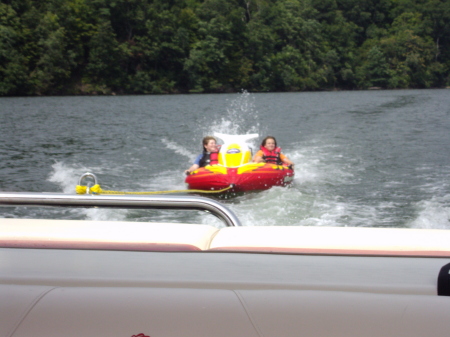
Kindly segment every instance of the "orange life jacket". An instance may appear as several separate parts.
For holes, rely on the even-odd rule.
[[[273,151],[269,151],[268,149],[263,146],[261,146],[260,149],[263,153],[263,159],[264,159],[266,163],[270,163],[280,165],[282,164],[282,161],[280,157],[281,152],[281,148],[280,147],[276,147]]]

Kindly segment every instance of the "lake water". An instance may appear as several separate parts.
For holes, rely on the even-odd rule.
[[[96,174],[102,189],[124,191],[156,191],[185,189],[183,170],[189,167],[201,148],[201,138],[215,131],[232,134],[259,133],[261,137],[253,143],[255,149],[264,136],[273,134],[287,156],[296,163],[296,174],[293,186],[244,195],[221,201],[233,210],[245,225],[371,226],[450,229],[450,90],[373,91],[298,93],[249,93],[210,95],[59,97],[0,98],[0,191],[56,192],[73,193],[80,176],[87,171]],[[59,209],[24,207],[0,207],[1,217],[53,218],[204,223],[220,226],[220,221],[211,215],[196,211],[83,209]]]

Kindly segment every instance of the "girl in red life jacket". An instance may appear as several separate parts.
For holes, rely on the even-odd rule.
[[[211,136],[204,137],[202,142],[203,144],[203,152],[196,159],[193,164],[189,169],[184,172],[189,175],[190,173],[196,170],[200,167],[203,167],[207,165],[214,165],[218,164],[218,147],[216,143],[216,139]]]
[[[284,164],[290,166],[294,166],[293,162],[288,159],[285,155],[281,153],[281,149],[277,145],[276,139],[272,136],[268,136],[262,141],[260,149],[253,158],[253,162],[258,163],[263,162],[280,165]]]

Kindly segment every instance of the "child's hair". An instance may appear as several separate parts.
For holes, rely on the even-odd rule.
[[[210,140],[214,140],[216,143],[217,141],[214,137],[210,136],[207,136],[203,138],[202,145],[203,143],[202,148],[203,152],[207,151],[205,149],[205,145],[207,145],[208,144]]]
[[[265,147],[267,140],[272,139],[273,139],[275,143],[275,147],[277,147],[277,142],[275,138],[276,137],[270,136],[268,136],[264,138],[261,144],[261,146],[264,146]]]

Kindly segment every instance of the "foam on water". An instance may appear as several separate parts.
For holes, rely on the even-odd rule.
[[[69,194],[73,194],[75,190],[75,186],[79,184],[79,177],[81,176],[80,172],[86,172],[89,170],[85,167],[80,166],[78,167],[73,166],[69,166],[62,162],[57,162],[52,165],[53,170],[50,174],[48,180],[60,186],[63,193]]]
[[[434,197],[430,200],[426,200],[416,203],[416,207],[418,212],[417,218],[410,223],[409,227],[415,228],[436,229],[450,229],[450,195],[446,195],[442,197]]]
[[[48,208],[45,215],[51,218],[82,219],[97,221],[140,221],[202,223],[214,225],[218,227],[223,227],[223,223],[215,217],[202,212],[195,211],[191,211],[189,215],[189,219],[186,218],[186,211],[163,210],[121,209],[95,208],[73,208],[61,210]],[[101,168],[97,167],[92,167],[88,168],[81,165],[69,165],[61,162],[57,162],[52,166],[53,170],[49,177],[49,181],[58,184],[64,193],[75,194],[75,187],[79,182],[80,172],[102,172]],[[134,191],[140,192],[152,192],[185,189],[183,173],[177,170],[168,170],[157,173],[152,177],[138,182],[139,188]],[[36,209],[34,218],[44,217],[43,211]],[[102,188],[108,190],[110,183],[98,181]],[[89,180],[82,183],[92,185],[93,182]],[[129,187],[121,190],[126,191],[130,191]],[[11,213],[12,217],[18,216]]]
[[[53,170],[50,175],[48,180],[60,186],[63,193],[70,194],[75,194],[75,186],[79,184],[80,172],[102,172],[101,167],[92,167],[88,168],[81,165],[68,165],[62,162],[57,162],[52,165]],[[84,218],[88,220],[100,221],[104,221],[113,219],[117,221],[125,220],[126,216],[126,210],[114,209],[84,208],[71,208],[63,211],[63,212],[67,213],[64,218],[80,219]],[[51,212],[53,216],[63,216],[59,210],[53,210]],[[86,180],[83,184],[89,183],[92,187],[93,181],[86,182]]]

